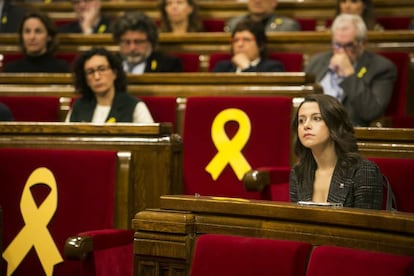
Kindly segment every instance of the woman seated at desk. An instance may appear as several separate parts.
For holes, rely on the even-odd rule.
[[[74,102],[72,108],[69,112],[66,121],[71,122],[113,123],[118,122],[149,123],[154,123],[153,119],[145,103],[139,99],[127,93],[127,81],[126,74],[123,69],[120,60],[110,52],[104,48],[95,48],[82,54],[75,63],[74,72],[75,83],[74,85],[76,89],[82,96]]]

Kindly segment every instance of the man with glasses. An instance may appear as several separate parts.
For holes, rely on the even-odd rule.
[[[334,96],[342,103],[349,114],[355,126],[369,126],[370,122],[378,118],[383,115],[391,99],[395,81],[397,76],[397,71],[395,65],[387,59],[374,53],[365,50],[365,44],[367,40],[367,29],[364,22],[359,15],[345,14],[340,14],[334,21],[331,28],[332,38],[332,50],[327,52],[321,53],[311,59],[305,70],[307,73],[314,74],[318,83],[323,87],[324,93]]]
[[[71,0],[77,19],[76,21],[66,24],[62,26],[58,29],[59,33],[80,33],[87,34],[106,33],[110,33],[111,22],[109,18],[104,17],[101,13],[101,0]]]
[[[119,44],[120,50],[119,54],[122,60],[123,67],[126,73],[139,74],[153,72],[183,72],[182,64],[179,58],[166,55],[156,50],[158,43],[158,30],[156,24],[146,14],[139,12],[135,12],[133,13],[126,13],[115,21],[113,27],[113,38],[115,42]]]

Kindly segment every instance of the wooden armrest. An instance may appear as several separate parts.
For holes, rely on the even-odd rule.
[[[85,260],[88,256],[93,250],[93,238],[88,236],[72,236],[67,239],[64,246],[64,253],[67,258],[71,260]]]

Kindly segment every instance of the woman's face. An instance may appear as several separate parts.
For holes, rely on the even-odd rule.
[[[298,112],[298,137],[303,146],[307,148],[313,149],[323,147],[331,143],[330,132],[321,115],[319,104],[316,102],[304,102]]]
[[[51,39],[45,26],[40,19],[36,18],[29,18],[24,22],[22,32],[22,38],[25,50],[27,54],[32,55],[39,55],[45,53],[47,50],[47,42]]]
[[[166,0],[165,10],[167,15],[170,22],[171,23],[177,23],[184,22],[188,20],[189,16],[193,11],[193,7],[189,4],[187,0]]]
[[[340,2],[340,9],[341,13],[351,14],[362,15],[364,8],[364,2],[363,4],[362,0],[339,0]]]
[[[116,73],[110,66],[109,62],[105,56],[98,55],[94,55],[84,63],[84,71],[85,75],[88,85],[98,98],[100,96],[105,96],[109,93],[115,93],[115,89],[114,82],[116,78]]]
[[[256,42],[255,36],[249,31],[245,30],[245,31],[236,32],[233,37],[232,39],[232,43],[233,53],[234,55],[242,53],[246,55],[249,59],[251,61],[255,60],[256,59],[260,56],[260,50]]]

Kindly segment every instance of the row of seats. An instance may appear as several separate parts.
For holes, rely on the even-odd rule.
[[[354,275],[403,276],[414,275],[414,257],[402,256],[357,249],[324,245],[317,246],[313,249],[311,244],[305,242],[248,237],[214,234],[200,235],[196,242],[191,265],[191,276],[224,275],[230,276],[247,275],[260,275],[300,276],[298,275],[315,276],[335,275],[340,276]]]

